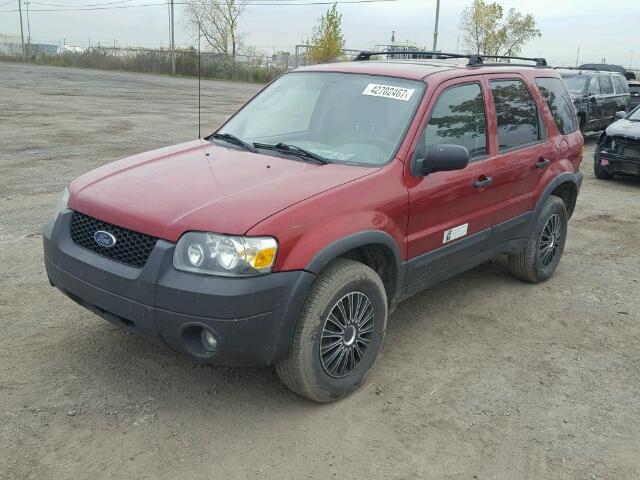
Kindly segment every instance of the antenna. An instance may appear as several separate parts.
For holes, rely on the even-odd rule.
[[[198,138],[201,139],[201,54],[200,50],[201,34],[200,24],[198,24]]]

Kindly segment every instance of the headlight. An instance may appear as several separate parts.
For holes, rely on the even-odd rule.
[[[231,276],[249,276],[270,273],[274,264],[277,250],[277,241],[271,237],[252,237],[232,236],[201,232],[188,232],[181,237],[176,246],[173,261],[175,269],[212,275]]]
[[[52,215],[52,219],[55,221],[58,217],[61,212],[66,209],[68,205],[69,193],[67,188],[65,188],[59,197]]]

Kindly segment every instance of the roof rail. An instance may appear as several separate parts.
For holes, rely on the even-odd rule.
[[[563,70],[572,70],[581,71],[585,70],[590,71],[600,71],[594,68],[589,68],[569,67],[559,66],[557,67],[552,67],[556,70],[560,69]]]
[[[469,60],[466,66],[477,66],[486,65],[491,66],[504,64],[504,62],[498,62],[485,64],[483,59],[513,60],[522,60],[535,62],[535,67],[547,67],[548,65],[545,58],[540,58],[494,55],[472,54],[466,54],[426,51],[414,50],[391,50],[389,51],[362,51],[355,57],[354,61],[363,61],[370,60],[371,56],[382,55],[417,55],[417,58],[434,59],[465,58]]]

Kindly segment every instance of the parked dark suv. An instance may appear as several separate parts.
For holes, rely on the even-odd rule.
[[[381,350],[389,312],[404,298],[501,254],[507,254],[513,275],[533,284],[548,279],[558,266],[567,236],[567,222],[574,209],[581,182],[582,139],[568,93],[557,72],[537,58],[536,65],[486,64],[477,55],[456,64],[434,60],[373,61],[370,53],[359,55],[360,61],[298,68],[269,84],[214,133],[205,138],[141,154],[100,167],[75,179],[61,198],[52,220],[44,228],[45,263],[50,282],[75,301],[123,329],[148,336],[196,359],[222,365],[273,366],[289,389],[315,401],[329,402],[348,394],[361,385]]]
[[[583,69],[558,69],[572,98],[578,116],[581,132],[601,131],[614,121],[616,112],[621,111],[630,111],[630,97],[628,84],[624,76],[616,73]]]
[[[630,108],[632,109],[640,105],[640,82],[636,81],[629,81],[628,86],[630,93]]]

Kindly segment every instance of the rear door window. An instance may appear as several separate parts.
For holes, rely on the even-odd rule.
[[[613,94],[614,92],[613,86],[610,75],[601,75],[597,77],[599,81],[601,94]]]
[[[542,138],[542,132],[537,107],[526,86],[521,80],[495,80],[490,82],[491,90],[495,106],[497,117],[499,148],[501,152],[539,142]]]
[[[484,101],[480,85],[476,83],[470,83],[450,87],[439,96],[424,131],[424,138],[426,150],[438,144],[454,144],[466,147],[472,159],[487,155],[487,137],[486,130],[487,126]]]
[[[600,85],[597,77],[593,76],[590,81],[589,88],[589,92],[588,90],[589,95],[598,95],[601,93],[600,90]]]
[[[536,78],[535,82],[543,96],[551,112],[555,122],[559,130],[562,134],[568,134],[576,132],[578,128],[577,120],[571,99],[562,81],[556,78]]]

